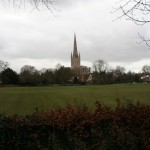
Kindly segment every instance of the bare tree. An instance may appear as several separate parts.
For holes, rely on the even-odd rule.
[[[8,62],[4,62],[3,60],[0,60],[0,73],[4,70],[8,68],[9,65]]]
[[[143,25],[149,23],[150,23],[150,0],[120,0],[119,5],[119,7],[114,10],[117,11],[121,11],[121,15],[116,19],[119,19],[124,17],[128,20],[131,20],[132,21],[136,24],[139,25]],[[138,43],[140,43],[145,42],[148,47],[150,47],[150,39],[147,39],[143,36],[139,34],[139,36],[141,40],[142,41]]]
[[[16,8],[26,7],[26,6],[30,4],[33,8],[35,8],[39,10],[40,8],[44,6],[45,7],[51,11],[52,13],[55,9],[56,11],[55,6],[55,1],[57,0],[0,0],[1,4],[5,5],[3,6],[7,5],[11,5]]]
[[[20,70],[20,74],[28,74],[32,75],[38,72],[38,70],[33,66],[28,65],[24,65]]]
[[[123,75],[125,72],[125,68],[120,66],[117,66],[114,71],[114,73],[117,77]]]
[[[146,65],[142,67],[142,72],[146,74],[149,74],[150,72],[150,66]]]
[[[136,24],[141,25],[148,23],[150,23],[150,15],[149,17],[150,11],[150,0],[121,0],[120,2],[120,6],[115,10],[117,11],[121,10],[122,14],[119,18],[126,17],[127,20],[130,20],[135,22]]]
[[[96,72],[100,72],[98,73],[103,72],[107,72],[109,67],[107,63],[107,62],[104,61],[104,60],[98,59],[100,60],[96,60],[93,64],[93,70]]]
[[[143,36],[139,34],[139,36],[141,40],[142,41],[138,43],[143,43],[144,42],[150,49],[150,39],[149,38],[147,39]]]

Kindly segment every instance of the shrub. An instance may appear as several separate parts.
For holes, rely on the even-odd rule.
[[[72,149],[118,149],[137,149],[149,149],[150,145],[150,127],[149,129],[150,121],[150,105],[143,105],[138,103],[135,105],[123,105],[117,104],[116,109],[112,109],[97,102],[95,109],[96,110],[90,111],[85,105],[81,107],[77,107],[69,106],[65,109],[59,108],[45,112],[36,112],[30,115],[24,117],[14,116],[7,116],[3,114],[0,115],[0,150],[9,149],[13,149],[17,150],[22,149]],[[122,103],[119,100],[118,103]]]

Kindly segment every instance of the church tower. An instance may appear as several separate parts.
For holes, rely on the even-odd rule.
[[[80,67],[80,55],[77,50],[77,44],[76,40],[76,36],[74,33],[74,40],[73,53],[71,53],[71,69],[75,70],[73,69],[79,69]]]

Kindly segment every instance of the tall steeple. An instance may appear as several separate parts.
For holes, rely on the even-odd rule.
[[[78,53],[77,46],[76,35],[74,32],[74,42],[73,49],[73,53],[71,53],[71,68],[73,69],[81,67],[80,66],[80,54]]]
[[[74,46],[73,53],[73,57],[78,57],[77,45],[76,38],[76,34],[74,32]]]

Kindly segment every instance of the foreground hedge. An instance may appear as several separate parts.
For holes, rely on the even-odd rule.
[[[150,149],[150,105],[142,105],[138,104],[134,105],[132,104],[124,106],[118,100],[118,104],[115,110],[97,103],[94,111],[90,111],[86,106],[78,107],[69,106],[64,109],[58,108],[54,110],[50,110],[49,112],[37,112],[33,114],[29,115],[25,117],[14,116],[10,116],[0,115],[0,150],[32,150],[36,149],[43,150],[57,150],[61,149],[65,150],[84,149],[91,149],[95,150],[99,149],[124,150],[130,149],[134,150],[138,150]]]

